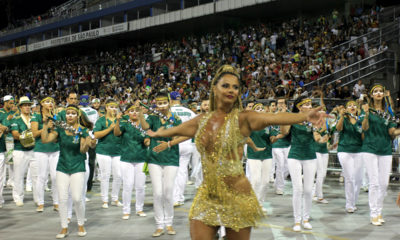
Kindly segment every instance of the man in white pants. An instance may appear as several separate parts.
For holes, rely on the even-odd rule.
[[[193,157],[194,147],[193,143],[190,139],[179,144],[179,168],[176,177],[175,181],[174,196],[173,194],[174,200],[174,206],[180,206],[184,204],[184,192],[186,184],[188,180],[188,167],[191,157]],[[183,123],[195,117],[196,115],[194,112],[187,108],[180,105],[181,95],[177,92],[173,91],[170,95],[171,103],[171,111],[179,117]]]
[[[275,143],[272,144],[272,151],[273,161],[276,165],[275,193],[278,195],[284,195],[285,178],[289,175],[288,166],[287,160],[290,147],[290,138],[287,136],[283,136],[280,132],[280,126],[272,126],[271,130],[271,141]],[[286,100],[283,98],[277,99],[277,104],[278,112],[286,112],[287,110]],[[276,142],[274,142],[276,137],[277,138]],[[272,166],[275,167],[275,165]]]
[[[15,112],[13,108],[15,108],[15,102],[14,97],[10,95],[3,96],[4,108],[0,109],[0,122],[3,126],[7,127],[8,134],[5,134],[6,147],[5,160],[6,163],[10,161],[12,158],[12,154],[14,147],[14,140],[12,135],[10,131],[11,120],[14,116]],[[7,182],[7,186],[9,186],[13,187],[14,183],[13,165],[11,164],[7,164],[3,171],[5,172],[0,174],[4,174],[4,178],[5,176],[6,178],[6,169],[8,169],[8,174],[9,178]],[[5,178],[4,179],[5,182]]]
[[[19,102],[19,106],[21,113],[21,115],[12,119],[11,124],[11,131],[14,138],[14,150],[13,154],[14,166],[14,182],[13,195],[14,201],[18,207],[23,206],[24,194],[24,177],[28,167],[31,169],[32,180],[33,186],[33,197],[36,204],[37,202],[37,193],[36,189],[38,174],[38,164],[34,157],[33,150],[34,146],[27,146],[22,145],[21,140],[21,134],[25,131],[31,128],[30,123],[31,113],[31,107],[32,103],[29,98],[24,96],[20,98]]]

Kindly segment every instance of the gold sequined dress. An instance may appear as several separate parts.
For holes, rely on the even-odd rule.
[[[224,122],[217,132],[214,141],[209,140],[213,136],[210,136],[210,130],[207,124],[213,112],[207,114],[200,120],[198,132],[196,134],[196,145],[201,156],[202,167],[204,179],[202,184],[199,188],[192,205],[189,215],[189,219],[198,220],[209,226],[224,226],[232,229],[236,231],[240,229],[252,226],[256,226],[256,223],[263,215],[262,211],[256,196],[249,182],[244,173],[241,160],[241,156],[238,152],[243,152],[243,147],[247,139],[240,133],[238,115],[239,117],[239,110],[235,109],[226,116]]]

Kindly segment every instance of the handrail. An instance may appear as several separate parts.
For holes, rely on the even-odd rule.
[[[328,79],[332,79],[332,81],[326,82],[327,85],[331,84],[337,80],[342,79],[349,76],[366,69],[368,67],[370,67],[375,66],[383,61],[395,59],[394,58],[385,57],[390,55],[394,56],[394,52],[390,51],[383,51],[371,56],[370,56],[359,61],[351,64],[344,68],[334,72],[331,74],[322,77],[317,79],[316,80],[305,84],[304,87],[306,89],[310,89],[312,86],[317,85],[319,86],[323,82],[327,80]],[[367,64],[366,67],[360,68],[360,65],[366,62],[368,63],[370,60],[374,60],[374,64]],[[353,71],[352,69],[358,66],[357,70]],[[352,72],[348,75],[347,72]],[[344,73],[344,75],[341,74]],[[343,84],[346,85],[348,84]]]
[[[350,46],[353,45],[353,42],[356,42],[356,44],[361,40],[362,43],[365,36],[368,40],[372,35],[376,35],[380,36],[384,30],[389,29],[398,28],[399,24],[397,21],[396,21],[376,31],[372,31],[359,36],[356,38],[337,45],[331,48],[332,50],[341,49],[343,45],[344,46],[346,45]],[[345,49],[342,50],[346,50],[350,48],[349,47]]]

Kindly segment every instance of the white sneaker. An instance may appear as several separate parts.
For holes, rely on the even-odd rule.
[[[318,199],[317,201],[318,203],[327,204],[329,203],[327,200],[322,198],[323,199]]]
[[[274,178],[270,178],[269,182],[272,183],[276,182],[275,181],[275,179]]]
[[[52,190],[47,186],[45,186],[45,190],[46,192],[50,192]]]
[[[281,190],[277,189],[275,193],[277,194],[275,195],[282,195],[285,193]]]
[[[25,204],[21,201],[17,201],[19,202],[16,202],[16,206],[19,207],[25,206],[23,205]]]
[[[26,186],[26,191],[28,192],[32,192],[32,186]]]
[[[187,180],[187,185],[193,185],[194,183],[194,182],[189,180],[188,182]]]
[[[87,233],[84,227],[85,226],[78,226],[78,236],[83,237],[87,235]]]
[[[176,207],[184,205],[184,202],[178,201],[174,203],[174,207]]]
[[[123,220],[128,220],[130,218],[130,214],[124,214],[122,217]]]
[[[342,176],[339,177],[339,182],[342,183],[344,182],[344,177]]]
[[[91,200],[90,199],[86,197],[85,200],[85,202],[90,202]]]
[[[371,224],[375,225],[376,226],[382,226],[382,223],[380,222],[378,217],[374,217],[372,218],[371,219]]]
[[[103,210],[104,209],[108,209],[109,207],[107,202],[104,202],[102,205]]]
[[[303,228],[309,230],[311,230],[312,229],[312,225],[307,221],[303,221]]]
[[[354,213],[355,212],[354,208],[349,208],[345,210],[349,213]]]
[[[295,225],[293,227],[293,231],[298,232],[302,231],[301,230],[301,226],[300,223],[295,223]]]
[[[111,204],[113,206],[121,207],[124,205],[122,203],[117,200],[116,201],[112,201]]]
[[[62,231],[58,234],[56,236],[57,239],[61,239],[66,237],[68,234],[68,229],[62,229]]]
[[[145,217],[148,215],[142,211],[140,211],[135,214],[141,217]]]
[[[380,223],[385,223],[385,221],[382,216],[381,214],[380,216],[379,214],[378,219]]]

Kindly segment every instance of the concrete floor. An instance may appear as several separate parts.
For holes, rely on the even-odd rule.
[[[291,185],[289,181],[286,185],[286,194],[282,196],[274,195],[271,187],[268,193],[269,200],[264,204],[268,211],[268,217],[263,220],[259,228],[253,229],[251,239],[309,239],[333,239],[337,240],[354,239],[381,239],[389,240],[400,239],[400,210],[395,204],[396,195],[400,190],[400,184],[391,183],[384,205],[384,216],[386,223],[381,227],[372,226],[369,222],[368,193],[361,192],[357,212],[353,214],[346,214],[344,208],[345,203],[343,185],[338,182],[337,178],[330,178],[325,183],[324,190],[326,199],[329,200],[329,204],[320,204],[314,203],[312,209],[312,220],[313,230],[296,233],[291,231],[293,221],[291,201]],[[151,235],[155,229],[152,204],[151,185],[148,181],[146,191],[146,198],[144,211],[149,215],[145,217],[132,216],[130,220],[121,220],[122,208],[112,206],[108,209],[102,209],[99,191],[99,183],[95,183],[92,193],[87,194],[91,201],[87,203],[86,218],[87,218],[86,229],[88,233],[84,239],[131,239],[137,240],[144,239],[152,239]],[[32,198],[32,193],[26,193],[25,207],[16,207],[12,201],[11,188],[5,188],[3,195],[6,201],[4,207],[0,211],[0,240],[23,239],[41,240],[54,239],[60,228],[58,213],[53,211],[50,194],[46,193],[46,204],[44,213],[36,213]],[[188,220],[188,212],[195,193],[194,185],[187,185],[186,203],[182,206],[175,209],[174,226],[177,232],[176,236],[163,235],[157,239],[190,240]],[[76,219],[73,217],[70,227],[70,234],[66,239],[83,239],[77,236]],[[131,207],[134,211],[134,203]]]

